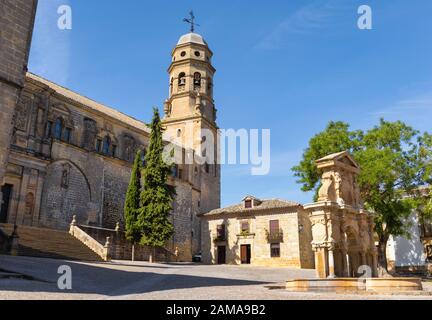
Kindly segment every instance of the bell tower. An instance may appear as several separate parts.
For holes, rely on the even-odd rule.
[[[185,146],[196,150],[201,141],[201,131],[205,128],[211,130],[215,135],[217,131],[216,118],[216,110],[213,98],[213,79],[216,69],[212,66],[211,61],[213,54],[204,39],[197,33],[192,32],[182,36],[175,47],[172,52],[172,61],[168,70],[169,74],[169,97],[165,102],[164,107],[165,115],[164,122],[167,130],[166,134],[171,137],[175,137]]]
[[[164,104],[164,117],[163,122],[165,129],[165,139],[174,141],[189,150],[193,150],[194,156],[201,156],[201,163],[194,163],[191,173],[194,184],[200,193],[199,212],[206,212],[220,207],[220,166],[217,160],[219,155],[218,138],[218,128],[216,122],[216,110],[213,95],[213,79],[216,71],[212,64],[213,53],[202,36],[194,32],[195,24],[193,14],[191,13],[192,20],[185,19],[186,22],[191,23],[191,32],[181,36],[172,53],[171,63],[168,70],[169,76],[169,95]]]

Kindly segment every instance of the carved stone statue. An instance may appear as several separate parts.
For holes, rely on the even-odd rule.
[[[359,208],[363,208],[364,205],[362,200],[361,195],[360,189],[358,185],[356,177],[354,177],[354,182],[353,180],[354,188],[354,206],[358,207]]]
[[[333,176],[331,172],[325,172],[322,177],[321,183],[322,183],[318,196],[319,196],[318,201],[336,201],[335,197],[334,184]]]
[[[170,117],[171,115],[171,106],[168,99],[166,101],[165,99],[164,106],[164,114],[165,112],[166,117]]]
[[[195,109],[195,113],[199,115],[201,114],[201,94],[198,92],[197,91],[196,98]]]
[[[343,181],[342,176],[339,171],[334,173],[335,186],[336,202],[341,205],[344,205],[345,203],[343,197],[343,189],[342,185]]]

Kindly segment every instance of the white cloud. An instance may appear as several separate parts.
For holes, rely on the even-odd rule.
[[[393,121],[400,120],[405,122],[412,126],[416,129],[424,131],[431,131],[430,119],[432,119],[432,89],[423,94],[419,94],[397,101],[391,105],[375,112],[371,112],[370,114],[375,120],[378,118],[383,118],[389,121]]]
[[[290,35],[297,34],[307,35],[316,33],[318,31],[328,28],[335,23],[335,18],[340,12],[341,7],[340,6],[341,2],[319,0],[302,7],[290,15],[284,20],[271,32],[265,37],[261,41],[256,47],[267,49],[273,49],[279,47]]]
[[[59,30],[57,23],[60,16],[57,11],[60,6],[69,4],[69,0],[40,0],[38,6],[30,59],[29,71],[39,75],[62,85],[66,85],[68,80],[70,67],[71,53],[71,30]]]

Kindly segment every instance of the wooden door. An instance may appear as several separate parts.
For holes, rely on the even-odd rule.
[[[13,186],[8,184],[7,184],[2,187],[3,201],[0,211],[0,223],[7,223],[8,221],[8,217],[9,205]]]
[[[224,246],[218,246],[217,251],[217,263],[220,264],[226,264],[226,247]]]
[[[241,245],[241,263],[244,264],[250,264],[251,260],[251,246],[249,245]]]

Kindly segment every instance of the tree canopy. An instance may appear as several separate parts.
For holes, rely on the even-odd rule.
[[[143,184],[140,196],[141,205],[138,218],[139,224],[142,231],[141,244],[156,247],[163,247],[172,236],[174,231],[173,225],[169,218],[171,212],[175,194],[175,187],[168,185],[168,178],[171,172],[171,165],[164,162],[163,157],[164,146],[162,137],[163,130],[159,113],[155,107],[152,121],[149,126],[151,130],[149,146],[145,158],[145,166],[143,170]]]
[[[130,181],[126,195],[124,211],[125,219],[125,224],[126,238],[134,244],[138,243],[141,239],[141,231],[138,224],[138,211],[140,207],[141,178],[142,165],[142,153],[139,149],[136,154],[132,171]]]
[[[311,139],[301,161],[293,170],[304,191],[318,190],[320,186],[320,175],[314,161],[329,154],[348,150],[361,167],[358,182],[366,208],[375,214],[375,229],[379,237],[381,252],[385,247],[390,235],[396,236],[400,235],[409,236],[408,232],[410,225],[407,220],[413,209],[421,209],[421,215],[426,218],[430,217],[431,204],[430,196],[419,196],[419,190],[431,183],[432,138],[427,132],[422,135],[411,127],[400,121],[390,122],[381,119],[379,124],[366,132],[361,130],[351,131],[348,123],[340,122],[330,122],[324,131],[320,132]],[[385,251],[380,253],[385,257]]]

